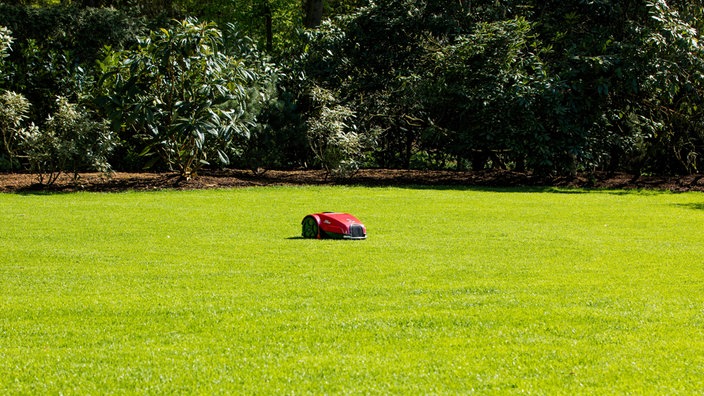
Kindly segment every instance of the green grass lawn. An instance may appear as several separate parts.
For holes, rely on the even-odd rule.
[[[334,394],[345,393],[444,394],[465,393],[602,394],[693,394],[704,390],[704,194],[602,191],[434,189],[341,187],[274,187],[268,188],[176,192],[172,191],[108,194],[0,195],[0,394]],[[369,229],[366,241],[300,240],[300,220],[308,213],[328,210],[349,211],[361,219]]]

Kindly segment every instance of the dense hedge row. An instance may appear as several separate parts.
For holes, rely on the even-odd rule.
[[[54,127],[56,115],[73,108],[88,117],[64,127],[97,136],[85,127],[92,125],[107,142],[100,146],[113,169],[136,170],[148,165],[179,170],[186,177],[202,166],[266,168],[321,167],[341,177],[361,167],[480,169],[494,167],[550,173],[602,170],[659,173],[692,173],[703,169],[704,142],[704,48],[701,43],[702,1],[488,1],[425,0],[333,1],[326,3],[328,18],[316,29],[304,29],[304,9],[287,2],[262,0],[240,8],[199,7],[186,1],[168,1],[168,8],[130,7],[128,1],[74,3],[60,6],[0,5],[0,26],[7,27],[1,72],[4,108],[0,122],[4,140],[0,155],[0,168],[47,168],[47,159],[36,159],[37,132],[70,137]],[[70,171],[101,164],[73,154]],[[75,148],[71,149],[98,156],[99,149]]]

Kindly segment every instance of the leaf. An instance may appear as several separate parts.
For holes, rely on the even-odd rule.
[[[217,150],[218,159],[222,164],[227,165],[230,163],[229,158],[226,154],[226,153],[221,150]]]

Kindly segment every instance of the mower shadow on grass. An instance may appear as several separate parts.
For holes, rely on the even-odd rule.
[[[352,240],[340,238],[323,238],[319,239],[313,238],[305,238],[302,236],[292,236],[284,238],[287,240],[299,240],[304,241],[302,240],[321,241],[340,241],[347,242],[352,241]]]

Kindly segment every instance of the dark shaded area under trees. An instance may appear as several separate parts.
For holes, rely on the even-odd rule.
[[[539,177],[627,172],[636,175],[698,174],[704,165],[704,50],[701,37],[704,20],[702,0],[594,1],[521,0],[300,0],[199,1],[187,0],[65,0],[61,1],[0,1],[0,25],[7,28],[0,57],[0,92],[20,93],[31,104],[28,108],[3,102],[0,170],[43,169],[57,156],[74,159],[66,172],[91,171],[98,162],[105,169],[136,171],[145,168],[176,171],[188,178],[199,169],[322,169],[333,178],[347,178],[364,168],[532,172]],[[88,126],[110,125],[110,131],[99,129],[104,143],[91,149],[59,142],[62,138],[51,130],[84,129]],[[79,124],[56,125],[57,102],[84,113]],[[58,148],[85,151],[84,157],[55,152]],[[27,145],[43,143],[47,150]]]

